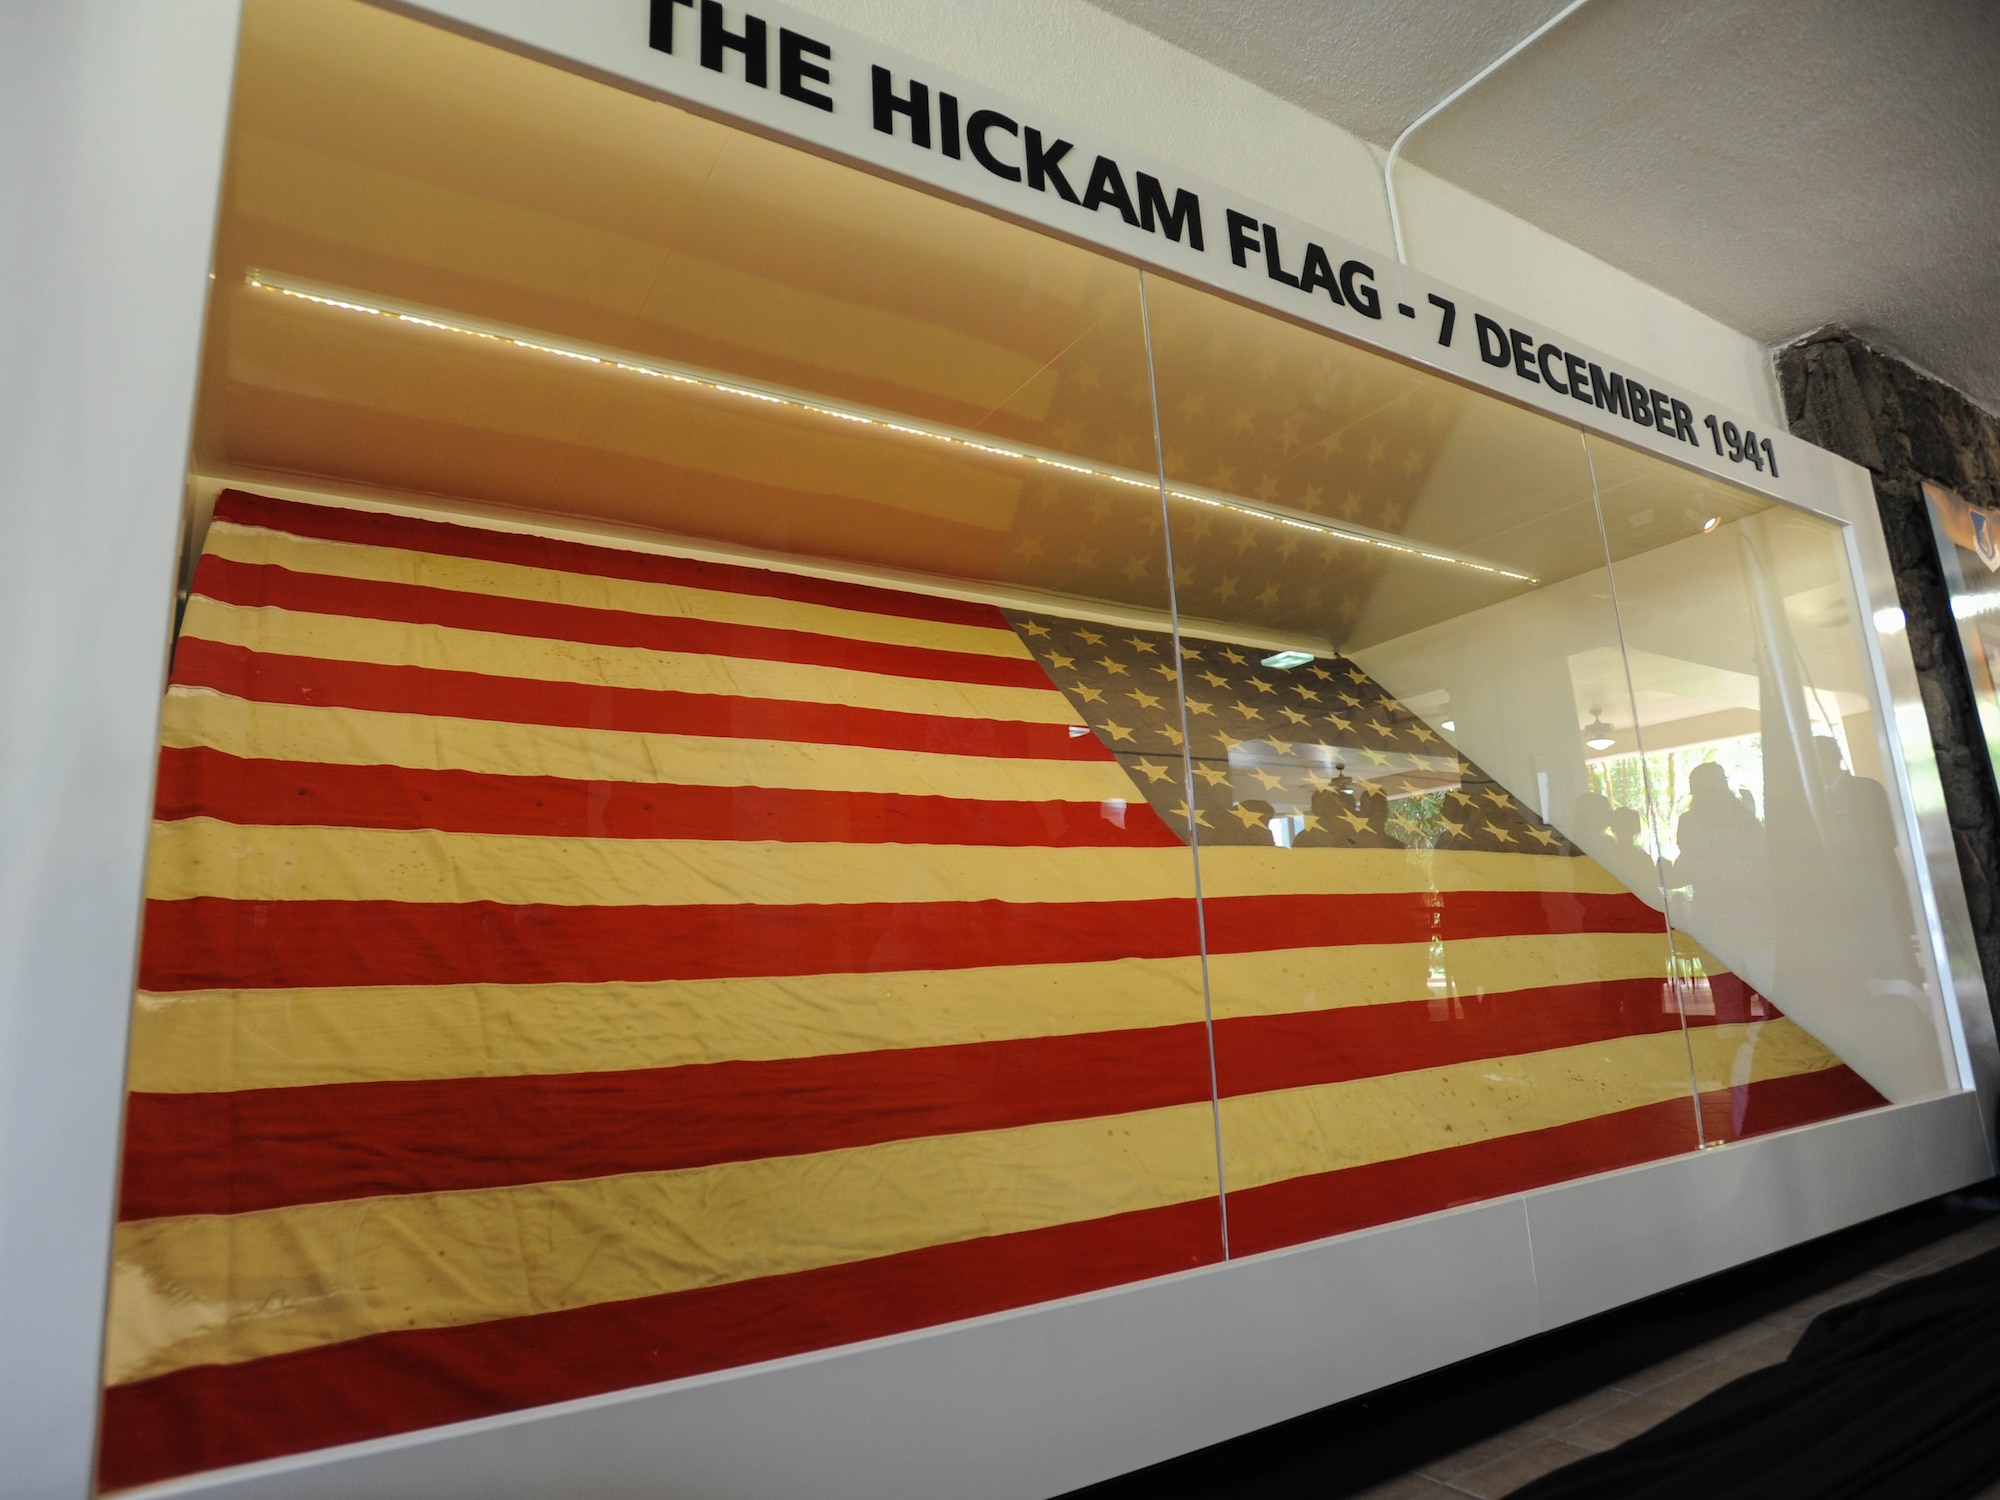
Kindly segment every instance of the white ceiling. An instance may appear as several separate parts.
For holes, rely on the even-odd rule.
[[[1595,0],[1412,138],[1406,157],[1768,344],[1837,322],[2000,410],[2000,0]],[[1424,109],[1559,9],[1563,0],[1232,0],[1092,0],[1099,6],[1383,147]]]

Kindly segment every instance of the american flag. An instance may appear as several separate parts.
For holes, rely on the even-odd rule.
[[[165,706],[114,1276],[101,1475],[111,1488],[834,1346],[1138,1280],[1877,1104],[1866,1083],[1647,908],[1342,657],[1276,668],[1246,644],[791,573],[229,492],[220,499],[194,579]],[[1683,1022],[1675,991],[1698,972],[1707,1010]]]

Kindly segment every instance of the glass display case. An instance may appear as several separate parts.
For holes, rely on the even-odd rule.
[[[885,179],[351,0],[248,4],[194,452],[188,583],[164,714],[106,1373],[103,1475],[109,1488],[752,1363],[1116,1286],[1957,1087],[1907,840],[1884,787],[1885,725],[1840,527],[1315,330]]]

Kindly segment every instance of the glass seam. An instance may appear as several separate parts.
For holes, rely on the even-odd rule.
[[[1157,378],[1151,335],[1146,272],[1138,271],[1143,336],[1159,488],[1170,629],[1175,658],[1175,676],[1182,735],[1183,793],[1191,858],[1214,1137],[1223,1260],[1230,1260],[1227,1200],[1213,1013],[1192,767],[1192,744],[1185,680],[1185,663],[1178,610],[1168,493],[1158,399]]]
[[[1615,569],[1588,432],[1577,428],[1591,485],[1593,509],[1605,558],[1608,589],[1628,700],[1633,712],[1633,731],[1649,821],[1657,808],[1647,760],[1615,576]],[[1674,994],[1687,1062],[1691,1101],[1699,1151],[1707,1148],[1697,1067],[1693,1056],[1686,990],[1679,969],[1671,910],[1670,892],[1656,851],[1653,863],[1662,898],[1662,918],[1668,941],[1668,982]]]

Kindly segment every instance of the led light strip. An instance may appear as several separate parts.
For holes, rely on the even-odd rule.
[[[451,314],[254,268],[244,276],[249,287],[322,307],[492,343],[808,413],[1155,494],[1161,489],[1157,476],[1089,464],[1045,450],[973,436],[962,431],[681,364],[552,337],[475,318]],[[1463,554],[1416,544],[1363,526],[1335,522],[1293,510],[1201,488],[1169,486],[1169,497],[1335,539],[1528,584],[1538,582],[1533,576]]]

